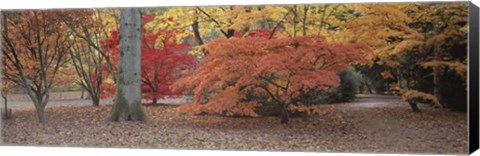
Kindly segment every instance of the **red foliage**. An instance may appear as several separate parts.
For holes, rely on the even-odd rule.
[[[180,43],[176,41],[176,35],[183,32],[185,30],[175,29],[162,29],[156,33],[143,29],[142,45],[142,55],[141,78],[142,84],[141,86],[143,98],[153,100],[154,104],[159,99],[168,96],[174,96],[182,91],[173,92],[170,88],[170,85],[177,79],[181,71],[191,66],[195,63],[195,58],[185,53],[189,50],[190,46],[187,42],[182,42]],[[116,63],[118,62],[119,48],[119,40],[117,31],[113,31],[111,36],[104,45],[110,46],[105,48],[111,48],[111,58],[112,62]],[[115,85],[110,83],[103,86],[102,89],[104,93],[102,97],[111,97],[115,92]],[[143,19],[145,23],[154,20],[154,16],[145,16]],[[164,19],[168,21],[172,19]],[[157,47],[155,43],[159,44]]]

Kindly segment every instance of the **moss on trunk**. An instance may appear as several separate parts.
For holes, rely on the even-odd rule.
[[[125,98],[122,90],[118,88],[117,87],[117,91],[115,95],[115,101],[112,107],[112,109],[107,119],[109,121],[144,121],[148,120],[148,119],[144,111],[141,106],[141,101],[136,101],[132,103],[128,103],[127,99]]]

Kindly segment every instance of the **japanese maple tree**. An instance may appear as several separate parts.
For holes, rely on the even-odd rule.
[[[320,36],[307,36],[269,40],[262,35],[257,35],[262,37],[254,37],[219,39],[213,41],[206,45],[206,49],[211,52],[200,65],[198,69],[189,75],[182,78],[174,84],[174,89],[192,89],[195,95],[193,104],[182,106],[179,109],[201,113],[250,116],[257,116],[253,109],[259,105],[259,101],[250,97],[257,95],[267,95],[269,101],[278,104],[282,110],[281,123],[289,123],[289,107],[303,105],[294,101],[301,93],[310,89],[324,90],[339,84],[340,79],[336,73],[349,68],[351,64],[367,64],[371,62],[365,57],[373,52],[364,44],[357,43],[341,44],[327,43],[325,38]]]
[[[177,40],[177,35],[182,33],[186,30],[164,28],[155,33],[149,30],[144,29],[142,37],[141,78],[141,82],[142,98],[150,100],[156,105],[157,100],[167,96],[174,96],[179,94],[180,92],[174,92],[170,89],[170,85],[177,79],[181,71],[195,64],[195,59],[186,53],[189,50],[190,46],[188,42],[180,41]],[[119,44],[117,31],[112,31],[112,37],[107,40],[109,48],[112,49],[112,54],[111,58],[114,63],[118,62],[118,46]],[[115,85],[111,83],[107,83],[103,88],[104,93],[103,98],[113,96],[115,89]],[[150,22],[155,17],[149,16],[143,16],[143,22],[146,23]],[[173,19],[163,19],[171,21]]]
[[[68,59],[68,53],[73,43],[69,34],[65,32],[67,29],[60,19],[59,11],[49,10],[26,10],[24,11],[2,11],[1,26],[1,48],[2,56],[4,62],[2,72],[2,76],[9,81],[22,88],[31,100],[35,108],[39,122],[43,124],[47,122],[45,114],[45,109],[50,99],[51,88],[69,81],[70,77],[63,73],[72,73],[65,64]]]

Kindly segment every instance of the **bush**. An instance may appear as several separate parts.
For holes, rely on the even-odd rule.
[[[340,85],[337,86],[325,91],[315,90],[313,90],[309,93],[314,96],[311,97],[311,102],[309,103],[316,104],[335,103],[353,101],[356,97],[360,85],[361,79],[362,78],[360,73],[352,68],[351,69],[339,72],[338,74],[341,80]]]
[[[360,73],[351,68],[351,69],[344,71],[339,72],[338,76],[339,75],[341,79],[341,83],[335,91],[334,90],[336,99],[330,99],[334,102],[339,102],[352,101],[355,99],[357,92],[358,94],[358,89],[360,85],[361,75]]]

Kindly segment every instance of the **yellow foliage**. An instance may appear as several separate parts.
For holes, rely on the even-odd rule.
[[[449,68],[447,69],[456,73],[460,76],[466,80],[467,72],[467,66],[465,63],[457,61],[439,61],[435,60],[433,61],[425,62],[420,64],[422,67],[427,68]]]
[[[430,94],[415,90],[410,90],[403,93],[402,98],[402,99],[406,101],[410,101],[413,100],[413,101],[417,100],[421,100],[430,102],[435,105],[441,107],[443,107],[437,98],[431,94]]]
[[[301,104],[297,105],[294,105],[292,104],[288,106],[288,110],[290,110],[292,112],[300,112],[310,114],[311,112],[309,107],[305,105]]]
[[[199,59],[204,57],[204,51],[201,49],[204,49],[204,46],[195,46],[197,47],[193,47],[188,53],[196,58],[200,58]]]
[[[193,115],[197,115],[203,113],[205,113],[201,110],[201,106],[203,105],[197,104],[184,104],[186,105],[182,105],[178,107],[177,107],[176,111],[179,113]]]
[[[327,112],[326,111],[322,109],[320,109],[324,107],[313,106],[309,106],[304,104],[300,104],[296,105],[291,104],[288,106],[288,110],[291,112],[305,113],[310,116],[311,115],[323,115]]]
[[[395,94],[402,93],[403,91],[403,90],[400,86],[400,84],[396,83],[391,83],[393,84],[389,84],[390,91],[391,91]]]
[[[381,73],[382,77],[385,79],[394,79],[394,77],[391,72],[387,71],[385,71]]]

